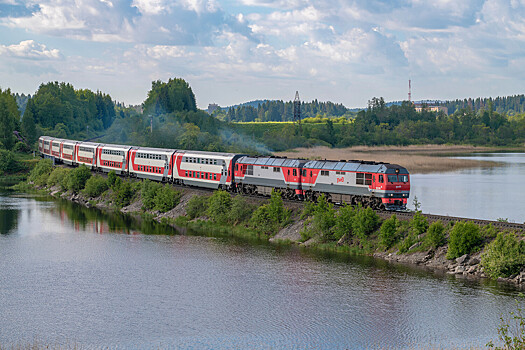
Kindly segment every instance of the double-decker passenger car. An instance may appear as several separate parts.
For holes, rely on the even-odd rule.
[[[218,189],[218,188],[229,189],[234,182],[234,176],[233,169],[236,159],[242,156],[234,154],[227,153],[196,151],[180,151],[175,155],[176,161],[176,168],[178,170],[174,173],[173,180],[177,183],[194,186]]]
[[[138,178],[149,179],[162,182],[170,180],[172,176],[173,165],[172,161],[173,155],[177,150],[170,149],[148,148],[142,147],[132,148],[129,151],[129,174]]]
[[[39,152],[43,155],[51,155],[51,141],[53,138],[46,136],[41,136],[39,139]]]
[[[103,144],[98,147],[98,159],[97,164],[98,168],[104,172],[109,172],[113,169],[117,174],[121,174],[127,170],[129,152],[132,147],[123,145]]]
[[[78,141],[68,140],[63,140],[61,146],[62,149],[61,154],[61,158],[62,162],[67,164],[72,165],[77,162],[76,161],[75,146],[79,143]]]
[[[50,140],[50,154],[53,156],[58,159],[61,159],[61,144],[63,140],[61,139],[54,138]]]
[[[100,144],[98,143],[84,142],[80,142],[75,145],[75,152],[76,164],[83,164],[90,168],[97,168],[97,151]]]

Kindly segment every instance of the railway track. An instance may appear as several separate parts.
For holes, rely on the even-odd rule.
[[[468,218],[449,216],[438,215],[432,214],[421,214],[426,217],[429,222],[440,221],[444,223],[456,222],[463,221],[469,221],[482,226],[490,224],[495,227],[503,229],[507,229],[521,231],[525,231],[525,224],[496,221]],[[409,220],[414,216],[414,212],[403,212],[381,211],[376,211],[381,218],[387,218],[394,214],[400,219]]]

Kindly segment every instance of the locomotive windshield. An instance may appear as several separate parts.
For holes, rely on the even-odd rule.
[[[407,183],[408,181],[408,175],[402,174],[404,175],[388,175],[388,182],[400,182]]]

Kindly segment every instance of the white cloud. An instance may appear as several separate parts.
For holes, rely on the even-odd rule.
[[[32,40],[26,40],[19,43],[7,46],[3,45],[0,45],[0,56],[4,56],[4,55],[12,57],[28,59],[37,60],[51,60],[60,59],[61,57],[59,50],[55,49],[48,49],[45,45],[37,43]]]

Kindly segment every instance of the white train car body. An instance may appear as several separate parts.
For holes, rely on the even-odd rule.
[[[139,147],[141,148],[132,148],[129,152],[129,174],[138,178],[150,179],[157,181],[169,181],[172,176],[173,165],[172,162],[173,156],[176,150],[170,149],[146,148]]]
[[[122,173],[127,171],[128,167],[129,152],[132,148],[131,146],[119,145],[108,144],[104,144],[99,147],[98,152],[98,157],[97,164],[98,168],[104,172],[109,172],[113,170],[118,174],[122,174]]]

